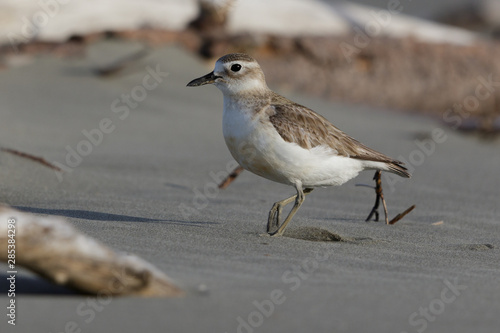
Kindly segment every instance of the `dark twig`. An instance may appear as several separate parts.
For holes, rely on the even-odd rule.
[[[376,186],[374,187],[368,185],[360,184],[355,185],[358,186],[364,186],[374,188],[376,193],[376,200],[374,205],[370,213],[365,221],[369,221],[374,214],[375,216],[374,221],[379,221],[379,215],[378,210],[381,200],[384,210],[385,216],[385,220],[386,224],[390,224],[390,225],[394,224],[400,220],[409,213],[417,206],[413,205],[403,212],[397,215],[392,220],[388,221],[388,213],[386,203],[383,194],[381,176],[381,171],[377,171],[373,178],[376,182]]]
[[[34,161],[52,169],[57,171],[61,171],[63,170],[42,158],[30,154],[7,148],[0,148],[0,150],[14,155]]]
[[[413,205],[410,207],[402,213],[399,214],[390,221],[389,224],[394,224],[400,220],[409,213],[417,206],[415,205]]]
[[[379,220],[379,215],[378,210],[380,203],[381,199],[383,204],[386,224],[389,224],[388,217],[387,209],[385,201],[383,194],[381,178],[381,171],[377,170],[373,178],[375,180],[376,184],[375,188],[376,196],[376,200],[374,205],[370,213],[365,221],[369,221],[372,217],[374,214],[375,216],[374,222]]]
[[[224,189],[228,187],[238,176],[244,169],[240,166],[239,166],[233,170],[219,185],[219,189]]]

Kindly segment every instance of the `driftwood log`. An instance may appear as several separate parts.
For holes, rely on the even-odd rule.
[[[7,252],[8,244],[13,244],[13,235],[15,242],[15,267],[22,266],[42,276],[55,283],[69,287],[84,293],[109,296],[128,295],[151,297],[168,297],[179,296],[183,294],[182,290],[174,285],[168,277],[151,264],[135,256],[114,251],[92,238],[81,233],[63,219],[58,217],[42,217],[18,211],[8,206],[0,205],[0,260],[7,262],[9,258]],[[9,228],[15,230],[14,234],[9,232]]]

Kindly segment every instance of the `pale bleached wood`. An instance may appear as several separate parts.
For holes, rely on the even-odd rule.
[[[67,286],[82,292],[98,295],[131,295],[151,297],[169,297],[180,296],[184,293],[163,273],[151,264],[136,256],[116,252],[94,239],[80,232],[62,218],[53,216],[43,217],[18,211],[8,206],[0,205],[0,260],[7,261],[8,228],[8,219],[15,219],[16,266],[22,266],[58,284]]]

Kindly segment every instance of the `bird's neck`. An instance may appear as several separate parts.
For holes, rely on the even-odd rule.
[[[258,108],[264,104],[268,104],[270,100],[271,92],[266,86],[265,88],[259,89],[248,90],[236,92],[223,92],[224,98],[224,109],[235,109],[242,110]]]
[[[233,95],[228,96],[224,95],[224,113],[243,113],[249,115],[253,115],[260,110],[267,104],[266,101],[265,95],[260,98],[257,96],[252,96],[244,95],[246,96],[237,97]]]

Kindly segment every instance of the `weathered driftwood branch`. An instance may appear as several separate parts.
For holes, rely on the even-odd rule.
[[[8,236],[8,224],[15,224],[15,265],[23,266],[56,283],[70,287],[82,292],[99,295],[132,295],[154,297],[164,297],[179,296],[184,293],[171,282],[169,278],[151,264],[135,256],[116,252],[97,241],[79,232],[71,225],[60,217],[41,217],[21,212],[0,204],[0,260],[8,261],[7,246],[12,238]]]

